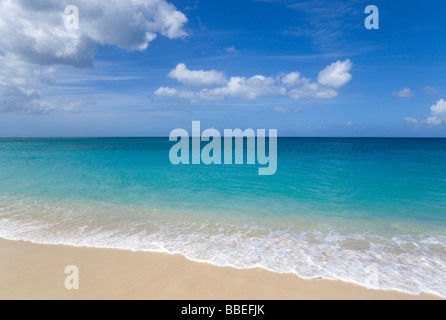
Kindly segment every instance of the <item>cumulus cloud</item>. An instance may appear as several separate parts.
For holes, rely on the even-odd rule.
[[[169,73],[169,77],[175,79],[180,82],[185,86],[202,87],[207,87],[226,84],[227,80],[224,73],[216,71],[217,70],[205,71],[201,70],[197,71],[192,71],[188,69],[184,63],[181,63],[176,66],[176,68]]]
[[[405,88],[397,92],[395,91],[391,94],[395,97],[400,98],[411,98],[416,95],[415,94],[410,88]]]
[[[168,97],[173,97],[177,96],[178,93],[176,89],[165,87],[161,87],[154,93],[157,95]]]
[[[231,77],[225,86],[223,87],[212,89],[205,89],[200,92],[200,97],[204,99],[209,97],[213,99],[221,99],[227,96],[235,98],[239,98],[251,100],[261,97],[265,97],[278,94],[284,94],[285,90],[276,86],[276,81],[274,78],[257,75],[249,78],[243,77]]]
[[[18,107],[22,111],[26,112],[28,108],[34,110],[42,112],[46,111],[45,105],[41,103],[41,97],[39,93],[35,91],[25,92],[27,91],[22,90],[16,86],[8,85],[0,85],[0,98],[2,99],[2,103],[0,106],[0,111],[12,111]]]
[[[435,105],[431,106],[431,117],[427,118],[425,122],[430,125],[440,125],[446,122],[446,102],[444,99],[440,99]]]
[[[40,113],[47,113],[54,110],[54,106],[43,98],[40,89],[46,84],[52,84],[53,81],[52,76],[55,70],[50,67],[34,67],[30,64],[14,58],[13,56],[0,56],[0,112]]]
[[[318,80],[319,84],[329,87],[333,88],[338,89],[346,84],[351,81],[352,75],[349,73],[352,67],[352,62],[348,59],[342,62],[340,61],[333,63],[320,72],[318,76]]]
[[[208,71],[191,71],[182,63],[178,64],[176,68],[169,73],[169,77],[176,79],[185,86],[205,87],[199,91],[178,90],[171,88],[161,87],[155,93],[155,95],[169,98],[174,97],[188,99],[192,101],[205,100],[220,100],[228,97],[252,100],[263,97],[267,97],[279,95],[291,97],[293,99],[300,100],[300,99],[312,101],[332,98],[337,96],[344,85],[351,81],[352,77],[350,73],[353,64],[349,60],[335,62],[324,69],[319,74],[317,81],[312,80],[301,76],[300,72],[293,72],[273,77],[261,75],[257,75],[250,77],[236,76],[226,79],[223,73],[214,70]]]
[[[94,0],[78,0],[75,4],[79,9],[80,25],[78,30],[70,30],[65,27],[65,7],[74,3],[68,0],[0,0],[0,80],[0,111],[17,112],[47,112],[54,109],[42,94],[41,87],[47,83],[41,81],[46,75],[48,67],[62,65],[66,65],[78,68],[92,67],[94,59],[94,52],[98,45],[111,45],[130,51],[144,51],[159,34],[170,39],[183,37],[187,35],[183,28],[187,20],[186,16],[165,0],[110,0],[106,1]],[[20,72],[15,71],[17,67],[21,67]],[[29,75],[33,81],[29,81]]]
[[[103,1],[97,0],[80,0],[76,1],[80,16],[80,30],[70,30],[65,27],[65,7],[73,3],[68,0],[20,0],[14,1],[0,0],[0,32],[1,36],[0,49],[4,52],[13,54],[29,62],[40,64],[65,64],[80,67],[90,66],[93,61],[93,54],[97,44],[108,45],[114,45],[129,51],[140,50],[145,50],[151,42],[160,34],[172,39],[187,35],[182,27],[188,19],[172,5],[163,0],[130,0],[126,1],[114,0]]]
[[[436,104],[431,106],[430,110],[431,112],[431,116],[424,120],[419,120],[415,118],[411,117],[404,118],[407,123],[415,126],[418,127],[424,124],[432,126],[437,126],[446,123],[446,102],[444,99],[440,99]]]

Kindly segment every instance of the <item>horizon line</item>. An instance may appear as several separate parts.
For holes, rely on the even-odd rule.
[[[427,137],[419,136],[391,136],[387,137],[373,136],[279,136],[276,138],[287,138],[310,139],[446,139],[446,136],[442,137],[426,136]],[[129,139],[160,138],[164,138],[169,139],[169,136],[59,136],[55,137],[41,136],[32,137],[26,136],[21,137],[20,136],[16,137],[0,137],[0,139]],[[192,138],[200,138],[198,137],[189,137]]]

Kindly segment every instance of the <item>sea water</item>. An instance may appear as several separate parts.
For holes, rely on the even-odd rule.
[[[272,176],[258,176],[258,166],[240,165],[173,165],[169,160],[169,151],[173,144],[166,138],[101,139],[0,139],[0,238],[43,243],[180,254],[192,260],[239,268],[262,268],[280,273],[293,273],[305,278],[322,278],[348,281],[376,289],[394,289],[415,294],[426,292],[446,297],[446,139],[344,139],[278,138],[278,172]]]

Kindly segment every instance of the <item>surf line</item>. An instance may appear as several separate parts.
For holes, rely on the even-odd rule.
[[[191,164],[196,165],[202,164],[209,165],[232,165],[235,163],[237,165],[259,165],[265,167],[259,167],[258,174],[262,176],[274,175],[277,171],[277,129],[270,129],[268,139],[268,152],[266,146],[266,129],[258,129],[256,133],[253,129],[247,129],[243,131],[240,129],[225,129],[223,136],[224,143],[223,152],[224,156],[222,162],[222,136],[219,130],[213,129],[208,129],[201,132],[201,125],[200,121],[192,121],[192,132],[191,137],[186,129],[176,129],[171,132],[169,139],[172,142],[178,142],[171,149],[169,155],[170,162],[174,165],[187,165]],[[192,156],[190,153],[190,140],[192,140]],[[201,149],[202,142],[209,142]],[[245,161],[245,139],[246,141],[246,164]],[[233,143],[235,139],[235,149]]]

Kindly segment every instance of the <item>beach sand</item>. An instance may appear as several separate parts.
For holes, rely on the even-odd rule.
[[[183,257],[157,253],[123,251],[111,249],[80,248],[35,244],[19,241],[0,240],[0,299],[155,299],[192,300],[201,299],[208,300],[223,299],[227,300],[292,299],[437,299],[438,297],[426,294],[417,296],[396,292],[371,290],[349,283],[319,279],[313,280],[304,280],[292,274],[279,274],[260,269],[241,270],[229,267],[220,267],[190,261]],[[64,284],[67,276],[64,272],[67,265],[76,265],[79,270],[79,290],[66,290]]]

